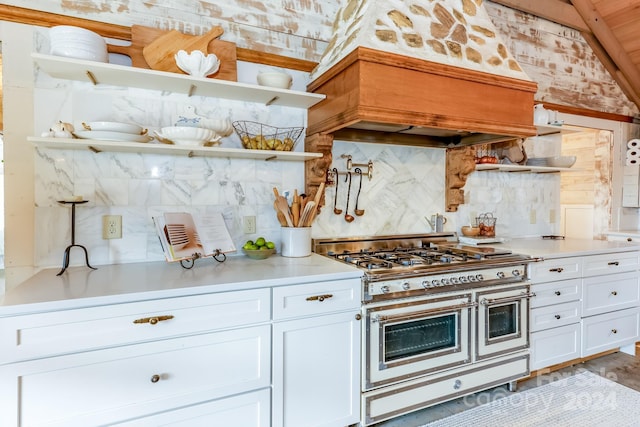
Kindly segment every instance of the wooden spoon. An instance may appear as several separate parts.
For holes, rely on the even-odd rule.
[[[309,221],[311,214],[314,209],[315,203],[313,200],[307,202],[301,216],[299,224],[300,227],[307,227],[311,225]]]
[[[276,204],[279,210],[281,211],[285,218],[288,227],[294,227],[292,218],[288,203],[285,197],[283,196],[278,196],[276,199]]]

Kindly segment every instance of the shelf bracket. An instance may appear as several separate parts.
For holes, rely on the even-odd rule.
[[[278,96],[274,96],[273,98],[269,100],[266,104],[266,106],[269,106],[275,102],[281,97]]]
[[[91,71],[87,70],[86,69],[86,74],[93,85],[97,85],[98,83],[98,82],[94,75]]]
[[[88,149],[93,152],[95,153],[99,153],[103,151],[92,146],[88,146]]]
[[[196,89],[196,86],[193,84],[191,84],[188,91],[188,97],[191,97],[194,93]]]

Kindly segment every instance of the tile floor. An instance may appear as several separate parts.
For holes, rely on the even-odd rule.
[[[624,353],[618,352],[559,370],[549,374],[544,378],[535,377],[518,383],[518,391],[529,389],[547,383],[551,380],[559,379],[564,375],[577,371],[586,370],[606,377],[630,388],[640,391],[640,355],[632,356]],[[509,393],[505,386],[501,386],[469,396],[450,401],[387,421],[381,422],[373,426],[378,427],[417,427],[431,421],[443,418],[470,408],[479,404],[490,402],[495,396]]]

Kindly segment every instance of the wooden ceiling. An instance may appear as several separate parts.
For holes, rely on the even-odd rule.
[[[496,3],[534,15],[580,31],[587,42],[626,95],[640,109],[640,0],[490,0]]]

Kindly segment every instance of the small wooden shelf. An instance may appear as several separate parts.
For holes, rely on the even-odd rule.
[[[325,95],[249,84],[209,78],[199,78],[181,74],[106,63],[33,53],[32,57],[36,64],[49,75],[56,78],[88,82],[98,85],[104,84],[122,87],[133,87],[154,90],[160,90],[186,94],[190,96],[195,95],[228,99],[272,105],[287,106],[306,109],[325,99]]]
[[[185,155],[189,157],[212,157],[239,158],[263,160],[298,161],[303,161],[322,157],[322,153],[314,153],[261,150],[252,150],[240,148],[208,147],[178,146],[153,142],[143,143],[120,141],[104,141],[85,139],[36,137],[28,137],[28,140],[38,147],[61,149],[88,150],[98,153],[103,152],[123,152],[180,155]]]
[[[578,171],[579,169],[568,168],[548,167],[536,166],[518,165],[496,164],[477,164],[475,170],[478,171],[494,171],[503,172],[526,173],[548,173],[569,172]]]

